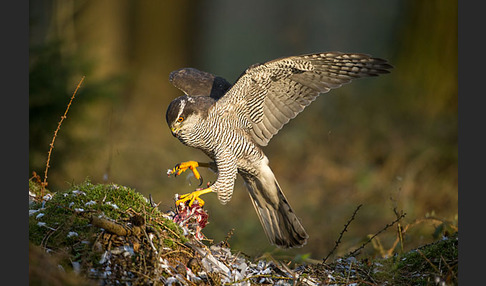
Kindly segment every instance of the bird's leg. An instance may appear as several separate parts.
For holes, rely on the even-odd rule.
[[[173,174],[176,176],[180,175],[180,174],[188,169],[190,169],[193,173],[195,178],[199,180],[199,186],[201,186],[203,182],[203,179],[199,172],[198,173],[197,167],[208,167],[208,169],[210,165],[209,163],[205,163],[193,161],[186,161],[188,162],[184,162],[177,164],[171,171],[169,168],[168,174],[169,176]]]
[[[185,194],[180,196],[178,200],[176,202],[177,207],[181,204],[185,204],[188,200],[189,202],[188,206],[192,206],[194,201],[197,200],[200,207],[201,205],[201,208],[204,204],[204,201],[200,198],[198,197],[204,194],[212,192],[212,190],[209,186],[208,188],[202,189],[197,190],[191,193]]]

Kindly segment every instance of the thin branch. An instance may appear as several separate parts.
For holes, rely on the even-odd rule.
[[[248,281],[252,279],[261,278],[267,278],[279,280],[292,280],[295,278],[282,276],[278,276],[271,274],[257,274],[255,275],[246,277],[240,280],[235,281],[231,282],[227,282],[223,285],[232,285],[237,284]]]
[[[397,227],[397,233],[400,244],[400,249],[402,254],[404,249],[403,242],[403,232],[402,227],[400,222],[398,222]],[[396,205],[393,210],[397,218],[400,217],[401,213],[403,213],[403,210],[402,212],[398,212]]]
[[[440,273],[441,271],[423,254],[420,250],[421,249],[416,249],[417,252],[426,260],[437,273]]]
[[[376,237],[380,234],[387,229],[392,226],[406,216],[406,213],[402,213],[401,215],[397,217],[394,221],[388,224],[383,228],[372,236],[358,248],[351,252],[347,255],[345,256],[353,256],[362,249],[368,244]]]
[[[54,143],[57,136],[57,134],[60,129],[61,125],[63,121],[66,117],[73,100],[74,100],[76,94],[81,85],[84,80],[85,76],[83,76],[79,82],[75,90],[72,95],[70,100],[64,113],[60,120],[56,129],[53,136],[52,141],[50,144],[50,148],[48,152],[48,154],[44,176],[44,180],[41,185],[41,194],[43,195],[45,188],[47,185],[47,177],[48,172],[51,154],[54,147]]]
[[[343,236],[351,222],[354,220],[357,213],[362,206],[362,204],[360,204],[354,211],[351,217],[344,226],[344,227],[340,234],[338,238],[335,242],[335,246],[333,248],[323,260],[322,264],[323,263],[325,263],[328,258],[332,255],[337,248],[340,243]]]

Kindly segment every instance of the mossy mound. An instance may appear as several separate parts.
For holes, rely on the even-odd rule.
[[[79,185],[73,185],[69,190],[45,196],[43,200],[31,204],[29,211],[29,239],[31,243],[42,248],[56,256],[60,267],[96,281],[103,280],[104,284],[115,284],[125,281],[135,284],[154,284],[153,279],[163,282],[164,275],[168,277],[173,273],[169,271],[163,272],[164,266],[176,268],[179,264],[186,265],[194,258],[195,254],[191,247],[186,245],[188,238],[183,235],[182,229],[173,222],[168,215],[161,212],[139,193],[129,188],[113,184],[107,185],[96,185],[86,182]],[[41,191],[32,184],[31,193]]]

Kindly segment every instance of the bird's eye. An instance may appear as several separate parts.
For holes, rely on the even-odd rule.
[[[182,116],[178,118],[177,121],[178,122],[182,122],[184,120],[184,116],[183,118]]]

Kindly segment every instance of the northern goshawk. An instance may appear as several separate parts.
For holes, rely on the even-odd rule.
[[[272,137],[288,122],[298,114],[320,94],[339,87],[356,78],[374,76],[388,72],[392,67],[384,60],[364,54],[333,52],[328,52],[282,58],[251,66],[243,72],[233,85],[220,77],[191,68],[185,68],[172,72],[169,78],[173,85],[186,93],[171,102],[166,113],[166,119],[173,135],[186,145],[201,150],[214,161],[206,163],[191,161],[178,164],[170,171],[177,176],[189,168],[202,183],[202,179],[196,168],[197,166],[213,168],[218,174],[216,181],[206,188],[181,196],[177,203],[193,203],[196,199],[201,204],[205,203],[198,196],[214,191],[223,205],[229,202],[232,196],[236,175],[240,174],[245,183],[258,216],[265,232],[271,243],[284,248],[303,246],[307,241],[308,236],[299,219],[295,214],[280,187],[269,165],[269,161],[260,147],[267,145]]]

